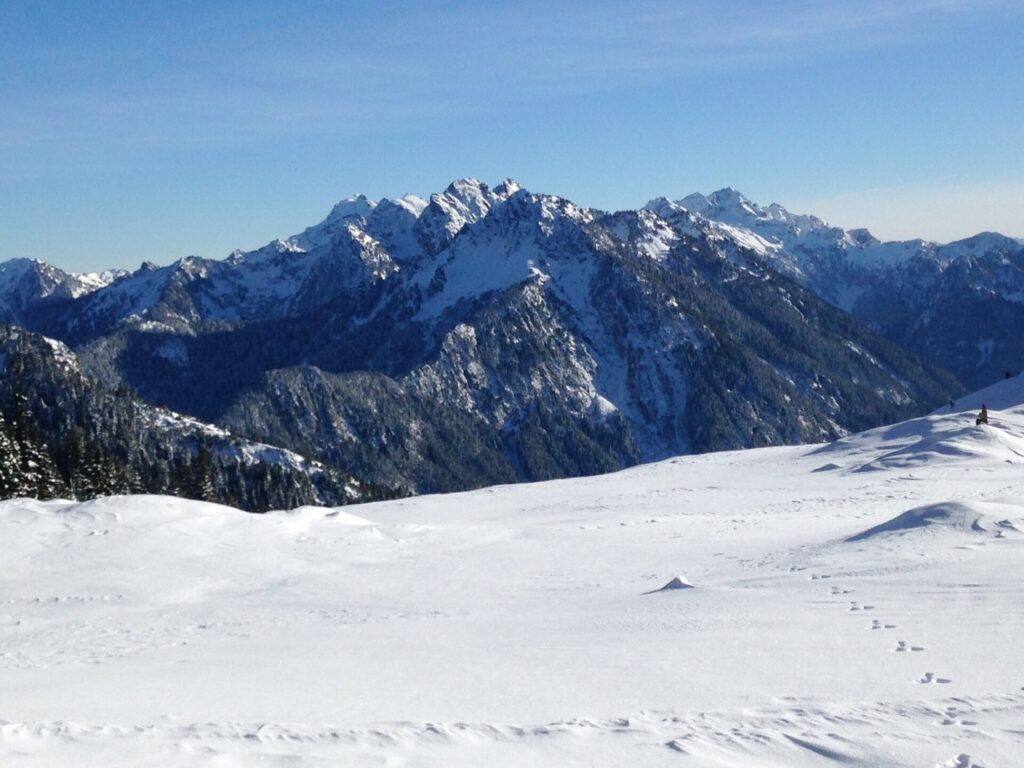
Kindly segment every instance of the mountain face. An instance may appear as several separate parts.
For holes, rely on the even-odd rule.
[[[531,193],[510,180],[494,187],[466,178],[425,200],[413,197],[376,202],[359,195],[337,204],[324,221],[293,237],[218,262],[190,257],[163,268],[148,264],[86,294],[26,306],[22,323],[73,346],[87,372],[107,388],[127,385],[147,400],[325,461],[375,482],[426,491],[601,472],[681,453],[821,440],[925,412],[960,391],[960,384],[934,363],[924,363],[847,312],[842,298],[869,288],[882,298],[881,255],[867,269],[854,255],[882,247],[866,235],[840,234],[812,217],[793,217],[780,207],[758,209],[737,194],[652,202],[645,210],[607,213],[578,206],[564,198]],[[925,262],[943,276],[962,258],[949,253]],[[845,281],[837,294],[823,292],[839,274]]]
[[[26,259],[14,259],[0,264],[0,322],[22,322],[31,314],[47,304],[77,298],[106,285],[126,274],[123,270],[113,270],[101,273],[78,274],[65,272],[60,269],[36,260]]]
[[[973,390],[1020,368],[1024,359],[1024,337],[1018,330],[1024,322],[1024,243],[995,233],[983,233],[967,239],[943,245],[924,241],[882,242],[863,229],[845,231],[828,225],[816,217],[793,214],[776,203],[763,208],[730,188],[707,195],[694,194],[675,202],[658,198],[646,207],[668,217],[681,209],[701,217],[730,236],[745,241],[770,261],[774,268],[806,286],[830,303],[855,315],[879,333],[954,373],[961,382]]]
[[[230,504],[255,512],[313,504],[343,504],[395,495],[392,491],[361,482],[333,468],[280,448],[235,437],[225,430],[140,401],[128,390],[109,391],[83,374],[77,357],[60,342],[7,325],[0,327],[0,497],[23,496],[84,499],[117,493],[165,493]]]

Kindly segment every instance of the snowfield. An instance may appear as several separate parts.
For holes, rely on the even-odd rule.
[[[9,766],[717,766],[733,768],[823,766],[989,768],[1024,764],[1024,377],[984,392],[993,423],[975,428],[973,399],[930,416],[820,446],[766,449],[680,458],[605,476],[489,489],[333,510],[313,508],[261,516],[167,497],[122,497],[81,503],[14,500],[0,504],[0,765]]]

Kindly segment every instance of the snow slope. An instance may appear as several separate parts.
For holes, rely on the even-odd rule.
[[[937,410],[937,414],[968,410],[979,411],[982,405],[986,405],[991,409],[1001,410],[1015,407],[1019,404],[1024,402],[1024,374],[1019,374],[1013,377],[1002,380],[975,392],[960,398],[954,402],[952,406],[947,405]]]
[[[0,764],[19,766],[724,766],[739,768],[832,766],[1007,766],[1024,764],[1023,604],[1024,508],[1024,406],[995,411],[990,427],[974,427],[973,410],[931,416],[814,447],[775,448],[679,458],[600,477],[504,487],[361,506],[357,513],[311,508],[262,516],[164,497],[111,498],[86,503],[14,501],[0,503]],[[660,590],[676,578],[693,588]]]

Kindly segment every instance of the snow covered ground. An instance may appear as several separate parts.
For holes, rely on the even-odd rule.
[[[821,446],[769,449],[681,458],[605,476],[403,500],[335,511],[311,508],[262,516],[164,497],[111,498],[86,503],[11,501],[0,504],[0,760],[2,766],[675,766],[751,768],[769,766],[1013,766],[1024,762],[1024,409],[1024,378],[985,392],[993,424],[975,428],[973,410],[935,415]],[[677,574],[694,586],[657,592]]]

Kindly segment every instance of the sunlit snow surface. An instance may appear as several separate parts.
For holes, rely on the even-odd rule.
[[[776,766],[1011,766],[1024,764],[1024,413],[1024,380],[1014,379],[986,393],[992,424],[974,427],[974,405],[849,438],[829,446],[781,448],[681,458],[602,477],[516,486],[332,510],[311,508],[261,516],[163,497],[116,498],[80,504],[15,501],[0,503],[0,763],[4,766]],[[659,591],[677,576],[694,587]]]

